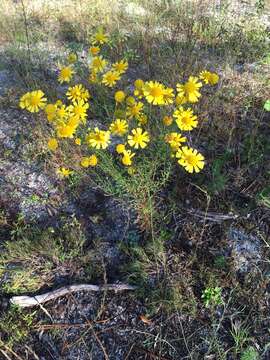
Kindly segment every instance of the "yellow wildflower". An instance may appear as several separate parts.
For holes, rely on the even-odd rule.
[[[86,123],[87,115],[87,109],[89,108],[89,104],[84,102],[83,100],[77,100],[79,101],[74,101],[72,105],[69,106],[69,110],[71,115],[76,116],[85,124]]]
[[[163,92],[164,105],[169,105],[173,103],[174,99],[174,90],[171,88],[165,88],[164,87]]]
[[[126,120],[116,119],[115,121],[111,123],[109,130],[110,130],[112,134],[122,136],[126,133],[128,129],[128,125]]]
[[[62,178],[70,176],[73,172],[72,170],[62,167],[58,169],[57,170],[57,174]]]
[[[171,132],[171,133],[166,134],[165,138],[165,142],[169,144],[171,148],[172,151],[176,152],[182,144],[183,143],[187,141],[186,137],[183,136],[179,133],[175,132]]]
[[[190,108],[186,109],[186,111],[183,107],[179,107],[178,109],[174,111],[173,115],[176,119],[176,123],[180,130],[187,131],[189,131],[198,126],[197,116],[193,114],[193,110]]]
[[[124,144],[118,144],[116,147],[116,151],[118,154],[122,154],[126,149]]]
[[[48,149],[52,151],[55,151],[58,147],[58,143],[57,139],[53,138],[50,138],[48,141],[47,146],[48,144]]]
[[[81,144],[81,139],[80,138],[76,138],[75,140],[75,144],[80,146]]]
[[[201,95],[199,91],[199,90],[202,86],[202,84],[197,77],[190,76],[188,80],[185,84],[178,84],[176,85],[179,95],[182,96],[186,97],[187,101],[193,103],[197,102],[198,100]]]
[[[165,101],[164,100],[164,85],[156,81],[148,81],[150,82],[146,82],[144,88],[143,87],[144,95],[145,97],[148,102],[153,104],[154,105],[164,105]]]
[[[65,82],[69,83],[71,80],[74,73],[74,71],[71,66],[68,66],[60,68],[60,72],[58,78],[58,80],[61,84]]]
[[[88,90],[84,88],[85,87],[81,84],[79,84],[72,87],[69,87],[67,92],[66,95],[69,100],[74,101],[82,100],[85,102],[89,99],[90,95]]]
[[[102,56],[97,56],[92,59],[91,67],[94,71],[95,72],[99,72],[103,71],[103,70],[107,64],[108,63],[107,60],[103,59]]]
[[[114,97],[116,102],[118,103],[122,103],[125,99],[126,95],[124,91],[116,91]]]
[[[82,167],[86,167],[84,168],[90,167],[88,166],[95,167],[97,165],[98,161],[97,157],[95,156],[97,155],[92,155],[88,157],[83,157],[80,163]]]
[[[140,116],[144,106],[145,105],[141,102],[136,102],[135,100],[135,103],[127,107],[127,109],[126,113],[128,118],[132,119],[134,117],[138,118],[136,117]]]
[[[108,146],[110,142],[110,133],[109,131],[99,130],[97,126],[94,130],[94,132],[90,132],[87,136],[87,140],[90,146],[95,148],[98,149],[106,149]]]
[[[124,60],[122,60],[113,64],[112,65],[113,70],[119,73],[120,74],[121,74],[125,73],[128,67],[128,62]]]
[[[128,144],[136,149],[138,149],[140,146],[142,149],[146,147],[148,142],[150,141],[148,133],[145,131],[144,133],[142,128],[135,128],[137,129],[132,129],[132,135],[128,135]]]
[[[95,35],[94,34],[93,40],[93,44],[99,43],[97,44],[103,44],[108,42],[108,38],[106,34],[105,35],[102,29],[100,29],[100,31],[99,29]]]
[[[203,168],[205,164],[204,160],[204,156],[201,154],[195,149],[184,146],[177,151],[176,156],[179,160],[178,161],[179,165],[183,166],[187,172],[192,173],[195,171],[196,173],[200,172]]]
[[[135,153],[132,153],[131,150],[126,150],[123,152],[123,156],[121,160],[123,164],[123,165],[127,166],[131,166],[132,164],[132,159],[135,155]]]
[[[19,104],[22,109],[26,109],[30,112],[34,113],[38,112],[46,106],[46,101],[48,100],[44,97],[44,93],[40,90],[36,90],[36,91],[29,92],[25,94],[20,98],[20,102]]]
[[[60,138],[73,138],[73,136],[76,130],[76,127],[74,126],[64,125],[61,125],[57,126],[57,136]]]
[[[112,87],[113,87],[120,78],[120,74],[117,72],[113,71],[109,71],[104,74],[103,73],[102,82],[105,86]]]
[[[204,84],[216,85],[218,83],[219,79],[219,75],[215,73],[211,73],[211,72],[205,70],[200,73],[200,79],[201,79],[206,83]]]
[[[93,57],[94,56],[98,55],[100,51],[100,47],[96,46],[91,46],[89,49],[89,55],[90,53]]]

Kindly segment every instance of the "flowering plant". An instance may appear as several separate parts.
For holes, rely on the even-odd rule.
[[[216,85],[220,78],[217,74],[204,70],[197,76],[190,76],[185,83],[177,83],[175,88],[169,87],[158,81],[137,79],[132,85],[122,89],[118,85],[122,77],[128,71],[128,63],[126,59],[110,64],[109,60],[104,58],[102,54],[103,49],[109,41],[108,36],[101,29],[91,39],[89,51],[89,74],[87,86],[74,82],[76,73],[74,64],[79,60],[76,53],[69,54],[64,65],[59,68],[58,80],[61,84],[66,83],[70,84],[65,99],[58,99],[53,102],[48,102],[42,90],[34,90],[23,95],[20,100],[20,107],[34,113],[43,110],[51,127],[52,135],[47,142],[49,151],[56,153],[64,140],[82,148],[80,162],[74,165],[74,168],[60,167],[57,171],[61,177],[66,177],[75,171],[78,165],[85,168],[98,166],[99,161],[98,152],[108,150],[114,136],[121,140],[116,144],[114,153],[118,156],[122,165],[128,168],[129,175],[136,171],[136,154],[150,146],[156,139],[161,137],[168,146],[172,158],[189,173],[197,173],[205,167],[205,158],[198,150],[189,146],[188,134],[198,126],[200,121],[191,106],[199,101],[201,96],[201,90],[204,85]],[[110,99],[112,90],[114,97],[114,111],[109,115],[109,123],[98,126],[91,124],[90,113],[92,108],[91,102],[96,96],[96,90],[99,86],[108,88],[107,95]],[[157,121],[157,116],[162,117],[161,121]]]

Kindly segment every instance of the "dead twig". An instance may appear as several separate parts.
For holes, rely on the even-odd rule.
[[[228,220],[233,220],[238,218],[240,216],[236,215],[224,214],[217,213],[207,212],[207,214],[203,211],[198,210],[194,209],[185,209],[185,211],[192,215],[196,217],[201,218],[208,221],[215,222],[219,223]]]
[[[95,292],[112,291],[119,292],[117,291],[131,290],[135,290],[136,287],[126,284],[112,284],[97,286],[99,285],[82,284],[78,285],[65,286],[61,288],[44,294],[31,297],[32,296],[15,296],[10,299],[10,302],[13,304],[23,308],[36,306],[49,301],[54,300],[59,297],[64,296],[71,293],[82,291],[91,291]]]

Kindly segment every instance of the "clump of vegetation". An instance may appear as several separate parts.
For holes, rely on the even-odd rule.
[[[206,307],[214,306],[222,304],[222,289],[219,287],[209,287],[204,290],[202,296],[203,301]]]
[[[30,312],[26,312],[16,306],[12,306],[9,311],[0,317],[0,350],[3,345],[12,348],[16,344],[22,344],[26,340],[32,325],[34,323],[36,315],[36,311]]]
[[[60,176],[65,177],[70,175],[80,167],[85,168],[97,166],[99,157],[102,164],[102,151],[108,149],[113,136],[118,137],[114,152],[119,155],[122,164],[128,168],[127,172],[131,177],[139,170],[139,166],[133,165],[137,157],[139,162],[144,163],[146,158],[154,158],[158,148],[162,146],[161,142],[165,141],[169,146],[169,151],[164,149],[163,163],[170,162],[169,158],[176,158],[179,165],[190,173],[199,172],[205,165],[204,156],[191,146],[191,138],[181,132],[189,134],[194,129],[203,125],[190,105],[199,103],[202,85],[211,86],[218,84],[219,76],[215,73],[204,70],[200,72],[199,76],[189,76],[186,82],[176,84],[176,95],[174,89],[154,80],[147,80],[137,79],[133,85],[127,84],[123,90],[117,90],[114,94],[115,105],[111,102],[112,94],[106,90],[114,88],[128,68],[128,62],[125,58],[111,64],[101,53],[103,46],[109,43],[109,37],[100,29],[93,37],[89,52],[89,81],[92,85],[91,90],[78,82],[69,87],[66,93],[66,100],[60,99],[53,103],[48,103],[42,90],[34,90],[23,95],[20,100],[20,107],[32,113],[37,113],[44,108],[47,119],[52,126],[53,137],[48,140],[48,149],[58,157],[58,147],[67,148],[67,141],[77,147],[75,162],[70,156],[69,162],[73,161],[73,169],[62,165],[57,171]],[[73,81],[76,72],[80,71],[76,53],[70,53],[67,58],[67,64],[62,65],[59,70],[58,79],[60,83],[69,83]],[[92,117],[96,117],[96,107],[104,109],[103,113],[99,115],[102,129],[88,121],[88,108]],[[139,152],[140,149],[146,153]]]
[[[52,284],[55,277],[70,275],[77,277],[81,269],[81,266],[86,265],[89,260],[83,251],[84,247],[85,239],[84,235],[76,218],[65,220],[60,231],[57,231],[52,228],[45,229],[41,229],[37,226],[32,226],[24,221],[23,217],[19,217],[17,221],[13,224],[12,236],[11,240],[7,241],[3,244],[4,248],[0,256],[0,273],[4,281],[2,286],[5,292],[18,294],[29,291],[34,292],[44,287],[48,287]]]

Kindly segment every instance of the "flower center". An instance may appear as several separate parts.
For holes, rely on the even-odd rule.
[[[158,87],[154,87],[150,90],[152,91],[150,92],[153,97],[158,97],[162,96],[163,92],[161,91],[163,90]]]
[[[40,102],[40,98],[37,96],[31,96],[30,100],[30,104],[33,106],[35,106],[39,104]]]

